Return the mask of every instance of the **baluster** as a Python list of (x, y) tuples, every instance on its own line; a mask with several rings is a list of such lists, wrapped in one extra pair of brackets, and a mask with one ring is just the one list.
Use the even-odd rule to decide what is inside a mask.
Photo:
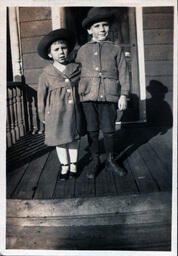
[(12, 138), (10, 128), (11, 123), (10, 125), (10, 120), (9, 105), (9, 98), (7, 94), (7, 112), (6, 127), (6, 131), (7, 145), (8, 149), (12, 144)]
[(27, 108), (26, 93), (25, 85), (23, 85), (22, 90), (22, 94), (20, 99), (21, 103), (22, 111), (22, 118), (23, 122), (24, 132), (26, 134), (28, 130), (28, 121), (27, 123), (28, 119)]
[(35, 94), (33, 91), (32, 98), (32, 115), (33, 125), (33, 129), (32, 133), (34, 134), (36, 133), (38, 129), (37, 118), (37, 99)]
[(30, 128), (30, 123), (29, 108), (28, 93), (28, 87), (27, 89), (26, 85), (23, 85), (22, 103), (23, 107), (22, 109), (23, 113), (23, 116), (25, 128), (25, 133), (29, 132)]
[(13, 145), (16, 141), (15, 131), (14, 120), (15, 118), (14, 117), (13, 102), (13, 88), (11, 87), (12, 88), (8, 88), (9, 104), (10, 121), (10, 129), (12, 140)]
[(13, 102), (14, 116), (15, 120), (14, 121), (15, 128), (16, 140), (19, 140), (20, 136), (19, 128), (18, 125), (19, 125), (18, 123), (18, 119), (17, 104), (17, 98), (16, 85), (13, 89)]
[(39, 126), (38, 124), (39, 128), (38, 134), (40, 134), (44, 133), (45, 127), (43, 123), (39, 120), (38, 121)]
[(18, 125), (20, 134), (20, 138), (22, 135), (23, 137), (25, 133), (24, 124), (23, 114), (22, 110), (23, 106), (22, 101), (23, 103), (22, 98), (22, 90), (21, 88), (17, 86), (16, 90), (17, 96), (17, 105), (18, 121)]
[(26, 101), (26, 116), (25, 116), (28, 127), (28, 132), (32, 130), (32, 115), (31, 102), (31, 98), (30, 91), (28, 87), (26, 87), (26, 89), (24, 93), (24, 105)]

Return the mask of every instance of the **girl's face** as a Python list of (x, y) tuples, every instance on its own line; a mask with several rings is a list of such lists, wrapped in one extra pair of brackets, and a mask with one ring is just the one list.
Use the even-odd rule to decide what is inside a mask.
[(68, 47), (66, 42), (64, 41), (58, 40), (60, 41), (57, 41), (51, 44), (50, 48), (50, 52), (49, 52), (48, 56), (53, 59), (54, 62), (57, 62), (61, 64), (66, 64), (68, 55)]
[(101, 41), (105, 40), (107, 38), (109, 31), (109, 23), (106, 21), (101, 21), (103, 22), (98, 22), (93, 24), (88, 31), (89, 34), (93, 36), (92, 37), (94, 40)]

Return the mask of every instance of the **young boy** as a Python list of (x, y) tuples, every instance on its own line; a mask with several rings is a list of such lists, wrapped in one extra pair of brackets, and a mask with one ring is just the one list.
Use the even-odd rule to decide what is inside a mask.
[(96, 176), (100, 164), (99, 155), (99, 130), (102, 130), (104, 137), (104, 144), (107, 158), (106, 161), (105, 169), (113, 171), (120, 176), (126, 175), (126, 170), (120, 166), (118, 164), (114, 158), (114, 141), (115, 123), (117, 116), (117, 107), (120, 110), (125, 110), (127, 106), (127, 98), (129, 91), (129, 76), (124, 55), (119, 46), (115, 45), (110, 41), (108, 40), (109, 26), (112, 17), (110, 13), (108, 13), (104, 7), (94, 7), (88, 12), (88, 16), (83, 20), (82, 25), (87, 30), (89, 35), (92, 37), (91, 40), (80, 48), (77, 54), (76, 61), (82, 64), (81, 78), (79, 84), (79, 93), (85, 115), (87, 126), (89, 145), (92, 158), (88, 171), (87, 176), (90, 180)]

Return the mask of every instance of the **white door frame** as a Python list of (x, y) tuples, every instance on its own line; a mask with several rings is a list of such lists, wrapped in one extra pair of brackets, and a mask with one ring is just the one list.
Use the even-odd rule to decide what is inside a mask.
[(145, 122), (146, 122), (146, 88), (145, 69), (145, 63), (144, 48), (144, 44), (143, 25), (143, 8), (141, 7), (136, 7), (136, 25), (137, 39), (138, 57), (138, 62), (139, 78), (140, 96), (139, 113), (140, 117), (140, 121)]

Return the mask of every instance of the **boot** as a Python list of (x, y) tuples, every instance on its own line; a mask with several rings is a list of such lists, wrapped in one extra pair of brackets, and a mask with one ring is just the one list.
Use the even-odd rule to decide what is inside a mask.
[(92, 155), (92, 160), (89, 165), (88, 167), (87, 176), (88, 179), (94, 179), (96, 176), (99, 170), (100, 164), (100, 162), (99, 155)]
[(117, 162), (114, 158), (114, 157), (113, 153), (109, 153), (106, 160), (105, 169), (108, 170), (112, 171), (118, 175), (120, 176), (124, 176), (127, 175), (127, 171), (117, 163)]

